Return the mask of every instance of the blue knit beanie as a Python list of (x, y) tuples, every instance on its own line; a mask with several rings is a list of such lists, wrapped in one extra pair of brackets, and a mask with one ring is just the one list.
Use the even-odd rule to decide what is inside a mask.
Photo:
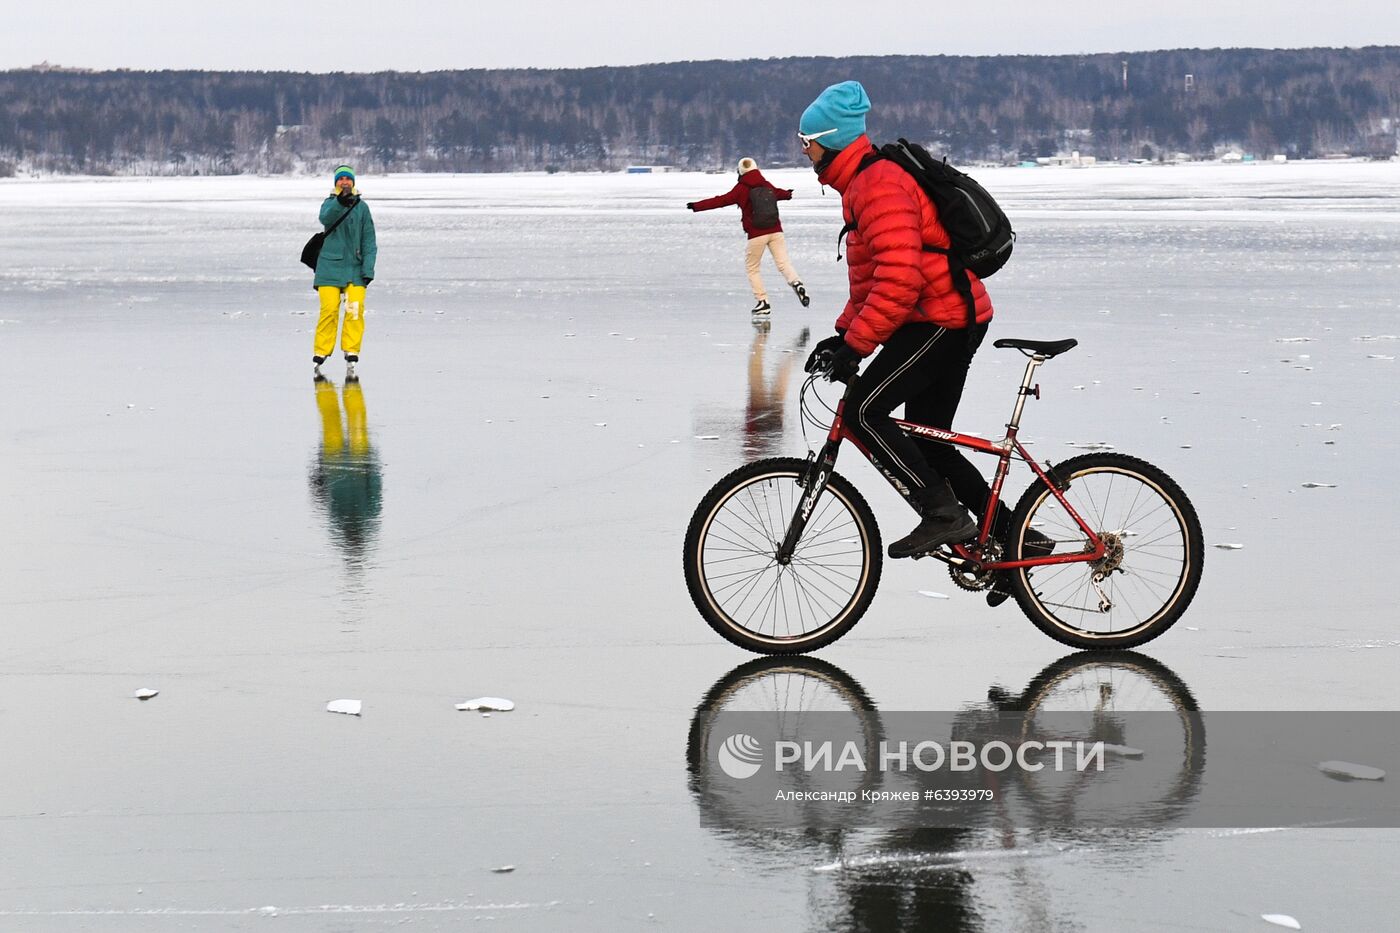
[(343, 177), (351, 178), (352, 182), (356, 180), (354, 170), (348, 165), (340, 165), (335, 170), (333, 178), (333, 182), (337, 182)]
[(799, 133), (810, 135), (834, 129), (837, 131), (816, 140), (824, 149), (837, 150), (845, 148), (866, 132), (865, 114), (871, 109), (871, 103), (862, 85), (855, 81), (846, 81), (827, 87), (803, 112), (799, 125)]

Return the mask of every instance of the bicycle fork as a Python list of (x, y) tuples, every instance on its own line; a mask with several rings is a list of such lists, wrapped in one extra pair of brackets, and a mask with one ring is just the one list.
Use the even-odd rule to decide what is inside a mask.
[[(804, 491), (797, 508), (789, 524), (784, 539), (774, 556), (779, 565), (789, 564), (815, 507), (826, 487), (832, 474), (840, 442), (839, 436), (829, 437), (818, 454), (812, 457), (800, 483)], [(837, 422), (838, 427), (840, 419), (838, 413)]]
[[(838, 404), (825, 444), (815, 455), (809, 454), (808, 467), (799, 484), (804, 492), (788, 526), (785, 536), (775, 555), (777, 563), (784, 566), (790, 564), (797, 546), (816, 505), (829, 482), (844, 434), (843, 418), (845, 395)], [(850, 391), (849, 383), (846, 394)]]

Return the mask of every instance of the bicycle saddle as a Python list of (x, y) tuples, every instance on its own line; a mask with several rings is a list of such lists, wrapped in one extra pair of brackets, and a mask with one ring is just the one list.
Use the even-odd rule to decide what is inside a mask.
[(1077, 340), (1072, 338), (1058, 341), (1042, 341), (1013, 338), (1003, 338), (995, 341), (993, 345), (996, 348), (1012, 348), (1042, 356), (1048, 359), (1065, 352), (1077, 346)]

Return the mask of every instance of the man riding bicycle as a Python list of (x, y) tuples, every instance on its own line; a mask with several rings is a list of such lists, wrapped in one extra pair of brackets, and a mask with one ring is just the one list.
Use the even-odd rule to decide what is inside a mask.
[[(865, 115), (872, 106), (862, 86), (853, 80), (828, 87), (802, 114), (798, 135), (820, 181), (841, 193), (851, 296), (835, 324), (837, 334), (818, 343), (807, 362), (808, 373), (828, 367), (833, 378), (848, 380), (876, 347), (884, 347), (847, 398), (846, 414), (852, 434), (922, 518), (916, 529), (887, 548), (891, 558), (913, 557), (978, 535), (967, 508), (981, 510), (990, 492), (985, 478), (955, 447), (915, 440), (895, 424), (890, 413), (903, 403), (907, 420), (950, 429), (973, 355), (984, 336), (994, 311), (984, 285), (969, 272), (974, 315), (969, 315), (967, 301), (955, 288), (946, 253), (927, 251), (925, 245), (947, 249), (951, 242), (930, 199), (911, 175), (893, 162), (881, 158), (865, 132)], [(1001, 507), (993, 526), (999, 535), (1009, 518)]]

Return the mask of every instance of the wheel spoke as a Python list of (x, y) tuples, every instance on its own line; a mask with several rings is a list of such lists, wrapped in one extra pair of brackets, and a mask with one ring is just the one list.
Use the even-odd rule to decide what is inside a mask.
[(713, 505), (695, 554), (705, 602), (725, 625), (753, 637), (780, 642), (812, 640), (841, 621), (851, 622), (849, 611), (872, 581), (869, 564), (873, 558), (867, 521), (845, 496), (827, 485), (795, 545), (791, 560), (780, 565), (775, 556), (804, 495), (796, 474), (768, 473), (742, 479)]

